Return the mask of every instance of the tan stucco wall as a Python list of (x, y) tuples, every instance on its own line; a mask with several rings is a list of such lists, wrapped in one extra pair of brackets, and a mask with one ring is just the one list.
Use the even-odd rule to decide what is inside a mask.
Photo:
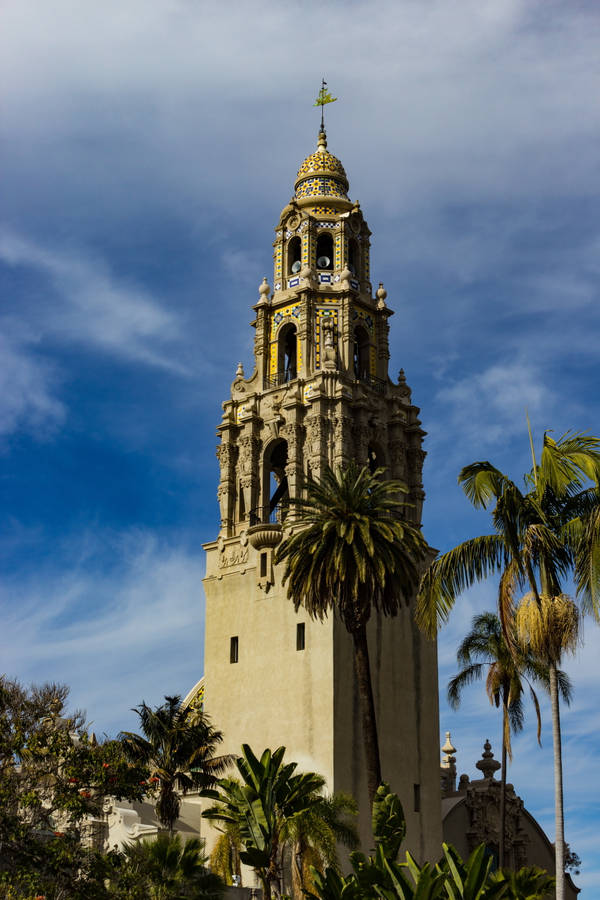
[[(280, 583), (280, 573), (275, 569), (275, 583), (266, 594), (256, 584), (256, 551), (248, 546), (243, 562), (219, 568), (219, 547), (207, 545), (205, 676), (205, 707), (215, 725), (225, 733), (224, 751), (238, 753), (244, 741), (258, 754), (266, 747), (287, 746), (287, 758), (298, 762), (300, 770), (314, 770), (326, 777), (329, 790), (353, 793), (360, 805), (360, 830), (364, 850), (372, 847), (358, 698), (354, 677), (352, 641), (342, 624), (330, 617), (322, 623), (311, 621), (302, 609), (296, 614)], [(409, 610), (404, 608), (398, 618), (372, 622), (369, 635), (372, 676), (375, 690), (383, 776), (400, 795), (407, 819), (408, 830), (406, 846), (418, 859), (437, 858), (441, 848), (441, 818), (439, 782), (437, 666), (436, 645), (418, 634)], [(296, 623), (306, 624), (306, 650), (296, 651)], [(230, 637), (239, 637), (239, 662), (230, 664)], [(414, 784), (420, 785), (421, 812), (414, 812)]]

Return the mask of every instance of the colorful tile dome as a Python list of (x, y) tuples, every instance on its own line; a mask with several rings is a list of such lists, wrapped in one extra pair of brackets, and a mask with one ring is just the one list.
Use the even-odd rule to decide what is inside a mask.
[(349, 185), (344, 168), (340, 160), (327, 151), (326, 134), (320, 131), (317, 150), (303, 161), (298, 171), (295, 186), (295, 198), (314, 197), (322, 196), (348, 199), (347, 194)]

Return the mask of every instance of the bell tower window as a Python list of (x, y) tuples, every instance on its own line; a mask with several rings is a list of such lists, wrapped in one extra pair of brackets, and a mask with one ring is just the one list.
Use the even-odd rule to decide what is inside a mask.
[(301, 268), (301, 241), (299, 236), (293, 236), (288, 244), (287, 252), (288, 266), (288, 274), (290, 275), (299, 273)]
[(263, 459), (263, 481), (264, 489), (262, 513), (261, 517), (263, 522), (281, 522), (285, 517), (286, 511), (286, 502), (289, 497), (288, 481), (286, 471), (288, 460), (288, 446), (286, 440), (280, 439), (271, 444), (266, 450)]
[(282, 328), (278, 337), (278, 383), (284, 384), (297, 378), (297, 334), (296, 327), (293, 323), (289, 323)]
[(358, 325), (354, 330), (353, 345), (353, 370), (356, 378), (362, 380), (367, 379), (369, 375), (369, 354), (370, 348), (369, 337), (365, 329)]
[(329, 233), (322, 233), (318, 235), (316, 251), (316, 263), (318, 269), (327, 270), (333, 269), (333, 236)]

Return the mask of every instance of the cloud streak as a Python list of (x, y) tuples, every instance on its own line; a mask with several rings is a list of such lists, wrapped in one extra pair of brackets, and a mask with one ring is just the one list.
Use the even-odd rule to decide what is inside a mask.
[(136, 531), (131, 533), (89, 534), (70, 540), (60, 549), (61, 568), (48, 565), (42, 571), (0, 580), (0, 602), (3, 624), (3, 665), (8, 673), (17, 673), (25, 681), (54, 680), (70, 684), (72, 705), (86, 708), (96, 731), (113, 733), (136, 724), (128, 709), (142, 700), (158, 704), (166, 693), (186, 693), (202, 673), (203, 645), (202, 580), (205, 562), (181, 548), (162, 542), (152, 533)]
[(188, 374), (174, 355), (166, 355), (162, 348), (181, 337), (179, 318), (164, 309), (158, 301), (134, 285), (120, 282), (112, 275), (104, 261), (46, 247), (5, 230), (0, 236), (0, 262), (11, 267), (28, 267), (42, 273), (52, 283), (59, 303), (47, 304), (45, 311), (40, 310), (39, 318), (46, 333), (63, 341), (79, 342), (121, 357), (182, 374)]

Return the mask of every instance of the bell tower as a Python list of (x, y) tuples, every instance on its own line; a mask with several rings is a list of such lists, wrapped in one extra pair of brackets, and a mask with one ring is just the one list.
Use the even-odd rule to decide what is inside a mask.
[[(397, 383), (388, 377), (390, 310), (382, 283), (373, 296), (370, 278), (370, 232), (359, 205), (348, 198), (348, 180), (341, 162), (328, 151), (324, 129), (320, 130), (316, 151), (307, 157), (298, 169), (293, 198), (284, 208), (275, 231), (273, 289), (264, 278), (255, 307), (254, 370), (248, 378), (239, 364), (218, 430), (220, 530), (217, 540), (206, 545), (205, 705), (215, 725), (225, 733), (225, 752), (238, 752), (245, 741), (257, 752), (284, 744), (301, 769), (317, 771), (327, 778), (329, 790), (351, 792), (360, 804), (359, 825), (365, 850), (372, 842), (351, 639), (337, 618), (315, 623), (289, 601), (272, 557), (285, 529), (294, 525), (285, 500), (300, 493), (303, 474), (319, 478), (326, 465), (343, 467), (351, 458), (373, 468), (384, 466), (388, 477), (401, 479), (408, 487), (409, 515), (418, 524), (424, 497), (421, 478), (423, 433), (402, 369)], [(370, 625), (371, 663), (383, 776), (402, 799), (408, 826), (406, 846), (419, 858), (437, 858), (441, 842), (437, 660), (436, 643), (425, 639), (415, 626), (412, 608), (404, 607), (395, 619), (375, 617)]]

